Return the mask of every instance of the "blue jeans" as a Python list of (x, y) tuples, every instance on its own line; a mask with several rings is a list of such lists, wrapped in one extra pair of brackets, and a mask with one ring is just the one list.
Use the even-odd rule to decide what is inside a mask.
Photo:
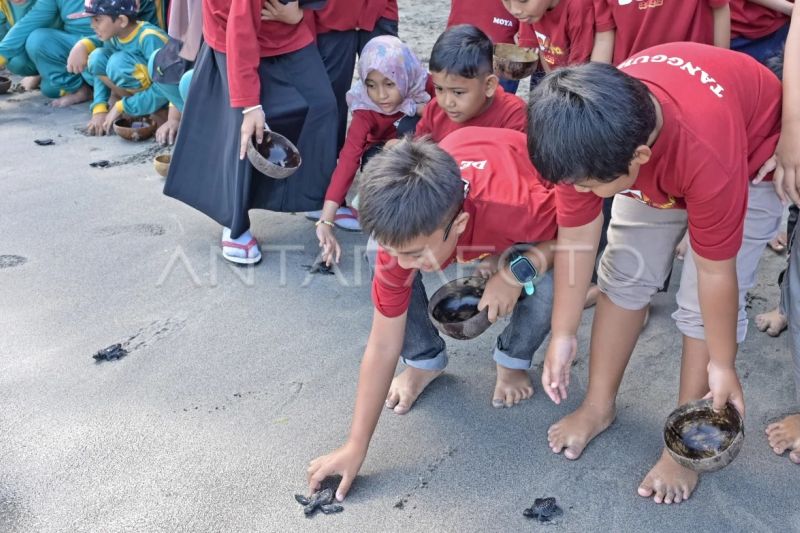
[[(529, 369), (534, 354), (549, 333), (554, 291), (552, 274), (548, 273), (537, 280), (535, 294), (531, 296), (523, 296), (514, 307), (509, 323), (497, 339), (492, 359), (501, 366), (511, 369)], [(428, 298), (422, 280), (422, 275), (418, 272), (412, 284), (412, 293), (407, 314), (406, 328), (401, 355), (404, 363), (415, 368), (432, 371), (445, 369), (448, 361), (445, 342), (431, 321), (428, 312)], [(371, 268), (374, 269), (376, 249), (371, 239), (366, 256)]]
[(788, 21), (785, 25), (771, 34), (758, 39), (748, 39), (743, 37), (739, 37), (731, 41), (731, 49), (744, 53), (751, 56), (761, 63), (771, 68), (769, 61), (780, 56), (783, 52), (785, 43), (789, 29)]

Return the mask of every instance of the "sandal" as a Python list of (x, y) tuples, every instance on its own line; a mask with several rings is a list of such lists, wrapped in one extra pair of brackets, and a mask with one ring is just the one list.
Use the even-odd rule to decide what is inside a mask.
[(358, 220), (358, 211), (351, 207), (343, 207), (338, 209), (333, 222), (336, 227), (345, 231), (360, 232), (362, 229)]
[[(251, 265), (260, 262), (262, 256), (257, 241), (253, 236), (246, 244), (241, 244), (227, 239), (223, 236), (221, 243), (222, 249), (222, 256), (227, 260), (236, 264)], [(234, 254), (229, 251), (226, 252), (226, 248), (237, 250), (243, 250), (244, 254)], [(229, 236), (229, 232), (226, 234)]]

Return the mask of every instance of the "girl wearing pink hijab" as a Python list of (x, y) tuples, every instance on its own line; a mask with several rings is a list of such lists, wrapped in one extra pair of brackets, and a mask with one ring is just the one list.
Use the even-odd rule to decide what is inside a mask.
[(329, 265), (340, 260), (341, 248), (334, 234), (335, 227), (351, 231), (360, 231), (356, 210), (349, 207), (341, 207), (359, 169), (367, 160), (381, 149), (386, 142), (405, 133), (413, 133), (425, 104), (431, 99), (432, 88), (428, 74), (410, 48), (395, 36), (380, 36), (369, 41), (363, 49), (358, 65), (359, 80), (355, 83), (346, 96), (352, 119), (337, 165), (326, 193), (322, 214), (316, 224), (316, 232), (322, 251), (322, 259)]

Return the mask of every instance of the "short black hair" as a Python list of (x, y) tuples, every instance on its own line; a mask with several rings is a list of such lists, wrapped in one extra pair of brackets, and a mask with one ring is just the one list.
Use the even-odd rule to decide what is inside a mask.
[(560, 68), (545, 77), (531, 94), (529, 107), (528, 146), (529, 155), (535, 167), (548, 181), (573, 183), (591, 178), (604, 182), (610, 182), (628, 173), (628, 168), (638, 146), (646, 144), (656, 125), (656, 111), (645, 83), (624, 73), (612, 65), (600, 63), (589, 63), (584, 65)]
[(464, 198), (464, 189), (458, 164), (450, 155), (428, 139), (417, 140), (405, 139), (373, 157), (366, 166), (359, 185), (359, 220), (365, 232), (372, 235), (379, 243), (391, 246), (401, 246), (419, 237), (431, 235), (438, 229), (445, 226), (460, 209)]
[(443, 72), (471, 79), (493, 73), (493, 43), (486, 34), (475, 26), (465, 24), (451, 27), (439, 36), (433, 47), (429, 63), (430, 72)]

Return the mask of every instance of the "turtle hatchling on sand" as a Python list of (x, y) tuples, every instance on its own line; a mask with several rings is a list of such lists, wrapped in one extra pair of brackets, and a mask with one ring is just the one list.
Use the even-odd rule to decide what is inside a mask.
[(533, 506), (524, 510), (523, 515), (528, 518), (533, 518), (543, 523), (549, 522), (563, 513), (562, 509), (556, 504), (556, 499), (553, 497), (547, 497), (545, 498), (539, 498), (535, 499)]
[(318, 509), (325, 514), (331, 514), (340, 512), (344, 510), (343, 506), (333, 502), (333, 490), (329, 488), (324, 490), (316, 492), (309, 497), (298, 494), (294, 495), (297, 502), (304, 506), (303, 510), (306, 517), (312, 517)]

